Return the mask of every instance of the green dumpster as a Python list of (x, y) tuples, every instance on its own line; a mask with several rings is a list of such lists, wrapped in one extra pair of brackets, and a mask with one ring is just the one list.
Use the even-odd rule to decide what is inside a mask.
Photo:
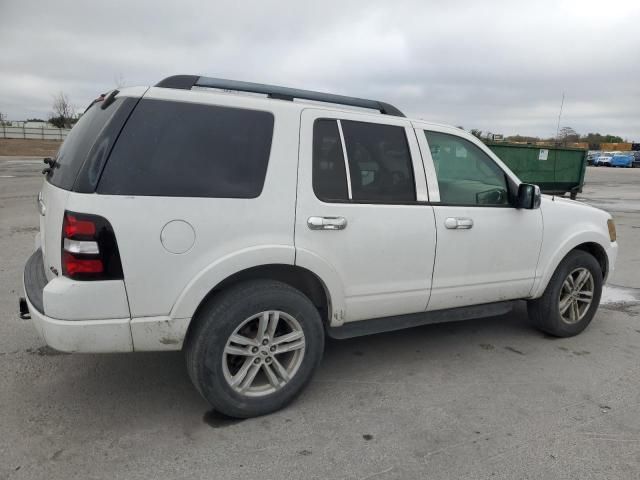
[(524, 182), (538, 185), (544, 193), (560, 195), (570, 193), (571, 198), (575, 199), (578, 193), (582, 191), (586, 167), (587, 151), (583, 149), (564, 147), (544, 147), (533, 145), (487, 142), (487, 146)]

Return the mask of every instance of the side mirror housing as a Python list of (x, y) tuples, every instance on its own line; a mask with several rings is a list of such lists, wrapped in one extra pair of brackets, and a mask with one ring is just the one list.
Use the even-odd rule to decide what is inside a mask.
[(536, 209), (540, 207), (541, 199), (541, 193), (540, 188), (536, 185), (523, 183), (519, 185), (516, 199), (516, 203), (515, 207), (519, 209)]

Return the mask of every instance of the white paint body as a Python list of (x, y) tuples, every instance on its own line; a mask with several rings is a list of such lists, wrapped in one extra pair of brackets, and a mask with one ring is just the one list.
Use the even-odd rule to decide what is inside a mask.
[[(373, 113), (243, 95), (159, 88), (122, 89), (121, 95), (245, 108), (271, 112), (275, 119), (271, 153), (263, 191), (256, 199), (188, 198), (102, 195), (67, 192), (44, 182), (41, 195), (46, 211), (40, 222), (40, 239), (48, 282), (43, 292), (44, 315), (29, 306), (37, 328), (47, 343), (58, 350), (90, 352), (181, 349), (191, 318), (208, 293), (231, 275), (256, 266), (276, 264), (301, 266), (316, 275), (328, 294), (331, 326), (374, 318), (541, 296), (558, 264), (570, 250), (583, 243), (595, 242), (607, 252), (610, 273), (615, 263), (617, 244), (609, 240), (606, 212), (576, 202), (544, 196), (540, 210), (522, 210), (509, 207), (464, 207), (439, 205), (438, 180), (423, 129), (457, 135), (475, 144), (494, 160), (516, 184), (521, 182), (482, 142), (458, 128)], [(413, 205), (331, 204), (320, 201), (313, 192), (311, 175), (312, 127), (314, 119), (324, 117), (404, 126), (412, 157), (418, 203)], [(110, 221), (117, 239), (125, 280), (81, 282), (59, 276), (62, 219), (65, 210), (101, 215)], [(338, 216), (348, 219), (344, 231), (309, 230), (306, 220), (311, 216)], [(473, 228), (466, 230), (447, 230), (443, 224), (448, 217), (472, 218)]]

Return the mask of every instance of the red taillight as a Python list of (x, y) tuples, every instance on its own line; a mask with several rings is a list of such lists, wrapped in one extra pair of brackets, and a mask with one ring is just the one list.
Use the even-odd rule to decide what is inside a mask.
[(72, 239), (79, 236), (93, 237), (96, 233), (96, 226), (94, 222), (90, 220), (80, 220), (74, 215), (66, 212), (64, 219), (63, 228), (64, 238)]
[(62, 233), (62, 274), (68, 277), (79, 280), (97, 280), (122, 279), (123, 277), (119, 253), (114, 233), (110, 223), (103, 217), (91, 214), (69, 212), (65, 212), (63, 220)]
[(63, 252), (63, 272), (68, 276), (73, 276), (79, 274), (94, 274), (101, 273), (105, 270), (101, 259), (95, 259), (79, 258), (68, 252)]

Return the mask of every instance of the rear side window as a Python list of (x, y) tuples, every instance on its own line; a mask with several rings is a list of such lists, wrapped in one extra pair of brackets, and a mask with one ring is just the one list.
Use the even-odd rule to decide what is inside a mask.
[[(404, 127), (352, 121), (331, 119), (317, 119), (314, 124), (313, 153), (313, 186), (316, 196), (323, 201), (335, 201), (369, 203), (400, 203), (416, 200), (415, 183), (411, 157)], [(344, 148), (348, 154), (345, 162), (340, 129), (344, 138)]]
[(411, 158), (404, 127), (352, 121), (341, 121), (347, 152), (350, 174), (353, 200), (364, 202), (391, 202), (416, 201), (415, 184)]
[(134, 110), (112, 151), (97, 188), (97, 193), (129, 195), (240, 198), (254, 198), (260, 195), (264, 184), (270, 152), (274, 122), (273, 115), (267, 112), (143, 98)]
[[(101, 103), (95, 103), (90, 107), (73, 127), (57, 153), (55, 166), (47, 178), (50, 183), (62, 189), (71, 190), (78, 174), (94, 145), (100, 140), (104, 140), (102, 133), (107, 130), (106, 127), (119, 110), (132, 108), (136, 100), (126, 99), (131, 101), (126, 103), (124, 98), (117, 98), (112, 104), (105, 109), (101, 108)], [(125, 119), (128, 112), (124, 112)]]

